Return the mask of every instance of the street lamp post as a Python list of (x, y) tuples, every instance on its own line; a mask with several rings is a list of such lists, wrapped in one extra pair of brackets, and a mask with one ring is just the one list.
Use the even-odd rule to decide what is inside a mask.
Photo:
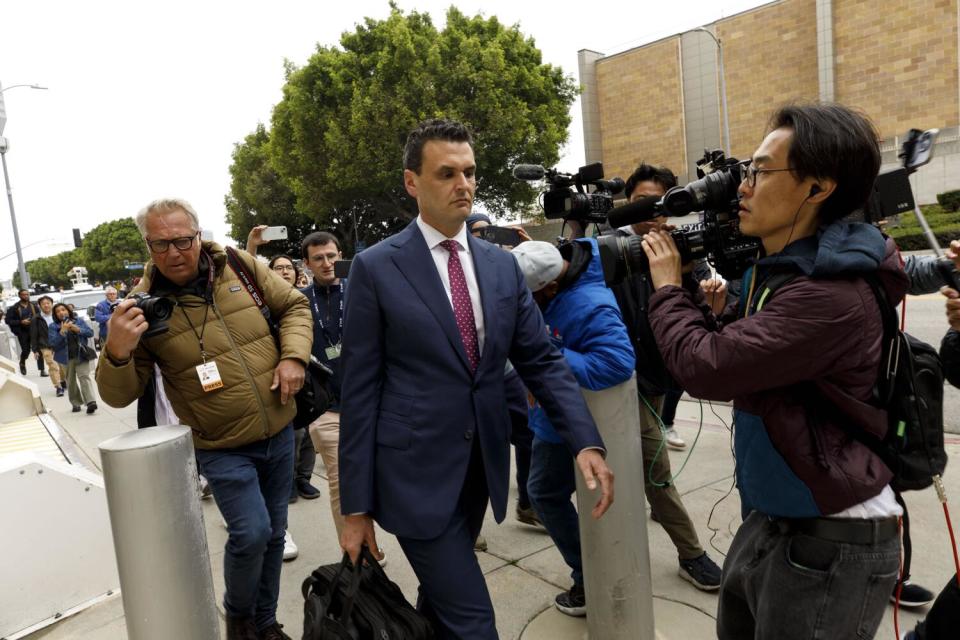
[(15, 212), (6, 160), (6, 153), (9, 148), (9, 141), (2, 136), (6, 121), (6, 115), (3, 94), (7, 90), (19, 87), (26, 87), (44, 90), (48, 88), (35, 84), (18, 84), (4, 88), (0, 84), (0, 161), (2, 165), (5, 184), (12, 225), (18, 263), (18, 267), (21, 283), (21, 288), (28, 288), (31, 283), (28, 272), (26, 270), (19, 238), (18, 227), (16, 221)]
[(703, 27), (698, 27), (692, 31), (704, 32), (711, 37), (717, 46), (718, 54), (718, 69), (720, 80), (724, 134), (726, 152), (727, 158), (731, 157), (731, 145), (727, 101), (727, 95), (725, 81), (724, 67), (723, 50), (720, 40), (710, 31)]

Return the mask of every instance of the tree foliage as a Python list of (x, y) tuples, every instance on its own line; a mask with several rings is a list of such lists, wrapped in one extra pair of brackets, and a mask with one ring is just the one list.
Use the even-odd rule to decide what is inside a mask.
[(149, 255), (144, 241), (131, 216), (103, 223), (93, 228), (84, 236), (82, 249), (86, 261), (84, 265), (88, 269), (90, 280), (126, 280), (132, 273), (125, 268), (126, 263), (145, 263)]
[(474, 132), (479, 184), (475, 200), (496, 216), (529, 207), (536, 195), (528, 184), (511, 178), (510, 168), (519, 161), (555, 165), (570, 122), (568, 110), (576, 94), (576, 85), (560, 69), (544, 63), (534, 41), (522, 34), (517, 26), (505, 27), (496, 18), (468, 17), (455, 8), (448, 9), (445, 28), (437, 30), (426, 13), (404, 13), (391, 3), (391, 14), (384, 20), (370, 19), (342, 36), (339, 47), (319, 47), (307, 64), (300, 68), (288, 63), (283, 99), (274, 109), (270, 133), (259, 127), (234, 152), (228, 220), (241, 235), (255, 222), (271, 224), (281, 216), (278, 207), (296, 220), (305, 219), (322, 228), (335, 228), (349, 243), (354, 233), (369, 244), (394, 232), (416, 215), (416, 206), (402, 187), (402, 151), (407, 133), (422, 119), (450, 116), (467, 124)]
[[(52, 256), (44, 257), (25, 262), (26, 271), (30, 274), (30, 278), (33, 283), (42, 283), (58, 287), (62, 286), (68, 289), (71, 285), (69, 270), (76, 266), (84, 266), (85, 257), (83, 249), (74, 249), (69, 251), (61, 252)], [(14, 285), (18, 289), (21, 285), (18, 271), (14, 276)]]

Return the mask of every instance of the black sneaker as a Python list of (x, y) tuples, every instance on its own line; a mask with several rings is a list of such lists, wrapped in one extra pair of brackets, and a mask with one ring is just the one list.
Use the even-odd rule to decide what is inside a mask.
[(20, 369), (21, 375), (26, 375), (26, 368), (25, 363), (21, 363), (20, 365)]
[(293, 640), (289, 635), (285, 634), (282, 630), (283, 625), (275, 622), (274, 624), (259, 632), (259, 636), (260, 640)]
[[(924, 606), (930, 604), (935, 598), (935, 594), (922, 586), (906, 581), (903, 584), (900, 595), (900, 606), (906, 608), (915, 608)], [(897, 590), (896, 584), (890, 598), (892, 603), (896, 603)]]
[(298, 481), (296, 484), (296, 489), (299, 496), (305, 499), (310, 500), (318, 498), (321, 494), (320, 490), (315, 487), (307, 481)]
[(226, 616), (226, 640), (260, 640), (261, 637), (257, 630), (252, 618), (240, 618), (229, 616)]
[(679, 560), (679, 575), (690, 582), (697, 588), (704, 591), (714, 591), (720, 588), (722, 572), (719, 566), (704, 552), (701, 556), (688, 560)]
[(49, 377), (49, 374), (42, 370), (39, 372), (40, 377)]
[(96, 402), (92, 401), (87, 404), (86, 411), (87, 414), (92, 414), (97, 411), (98, 407)]
[(72, 412), (80, 412), (82, 407), (78, 405), (73, 405), (72, 408)]
[(60, 387), (58, 386), (56, 389), (56, 396), (58, 397), (62, 397), (64, 394), (64, 390)]
[(555, 605), (558, 610), (569, 616), (582, 617), (586, 616), (586, 607), (584, 586), (574, 584), (569, 591), (563, 592), (557, 595), (555, 599)]

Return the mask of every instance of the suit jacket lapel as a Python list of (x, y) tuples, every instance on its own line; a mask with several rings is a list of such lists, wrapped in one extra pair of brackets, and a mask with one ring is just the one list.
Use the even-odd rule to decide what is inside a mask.
[(414, 221), (391, 242), (400, 249), (391, 258), (412, 286), (421, 300), (434, 316), (440, 325), (463, 365), (470, 370), (461, 335), (450, 303), (435, 265), (433, 258), (419, 229)]
[(495, 302), (499, 288), (494, 267), (494, 256), (492, 252), (502, 250), (494, 246), (474, 239), (472, 235), (468, 234), (468, 241), (474, 262), (474, 269), (479, 289), (484, 323), (484, 329), (485, 339), (478, 368), (483, 365), (487, 355), (492, 351), (491, 346), (497, 335), (497, 319), (495, 313)]

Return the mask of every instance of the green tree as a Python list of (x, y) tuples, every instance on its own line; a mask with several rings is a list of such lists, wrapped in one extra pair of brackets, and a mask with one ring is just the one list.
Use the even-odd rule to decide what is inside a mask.
[[(85, 266), (85, 253), (83, 249), (75, 249), (25, 262), (25, 266), (33, 283), (42, 283), (58, 287), (62, 286), (68, 289), (71, 285), (69, 270), (76, 266)], [(19, 272), (14, 274), (14, 285), (19, 288), (20, 284)]]
[(102, 223), (85, 234), (82, 249), (90, 279), (103, 281), (125, 279), (132, 273), (125, 268), (126, 263), (142, 263), (147, 261), (148, 253), (145, 243), (131, 216)]
[(258, 124), (256, 130), (247, 136), (243, 142), (236, 144), (232, 155), (233, 161), (230, 167), (231, 181), (230, 195), (225, 196), (226, 218), (231, 227), (231, 236), (243, 246), (249, 233), (255, 225), (286, 226), (288, 230), (288, 241), (284, 243), (275, 241), (261, 246), (258, 251), (267, 256), (286, 253), (297, 257), (302, 237), (314, 230), (313, 221), (297, 211), (295, 195), (282, 181), (270, 164), (270, 135), (262, 124)]
[[(274, 110), (271, 130), (255, 148), (268, 151), (269, 161), (254, 172), (243, 170), (234, 174), (261, 181), (271, 172), (294, 195), (294, 210), (321, 228), (334, 227), (349, 243), (353, 234), (370, 243), (391, 234), (416, 215), (416, 205), (402, 188), (402, 151), (406, 134), (422, 119), (444, 116), (461, 120), (473, 130), (480, 182), (475, 200), (496, 216), (527, 208), (537, 196), (528, 184), (511, 178), (510, 168), (519, 161), (555, 165), (570, 122), (568, 110), (577, 92), (574, 82), (558, 68), (544, 64), (534, 41), (522, 34), (517, 26), (505, 27), (494, 17), (467, 17), (455, 8), (448, 9), (445, 29), (437, 30), (426, 13), (404, 13), (392, 3), (390, 16), (384, 20), (370, 19), (341, 37), (340, 47), (321, 47), (301, 69), (288, 62), (284, 97)], [(260, 223), (259, 210), (234, 180), (230, 196), (240, 205), (240, 213), (231, 212), (230, 222), (247, 214)], [(242, 147), (252, 147), (250, 136), (235, 152), (235, 166)]]

